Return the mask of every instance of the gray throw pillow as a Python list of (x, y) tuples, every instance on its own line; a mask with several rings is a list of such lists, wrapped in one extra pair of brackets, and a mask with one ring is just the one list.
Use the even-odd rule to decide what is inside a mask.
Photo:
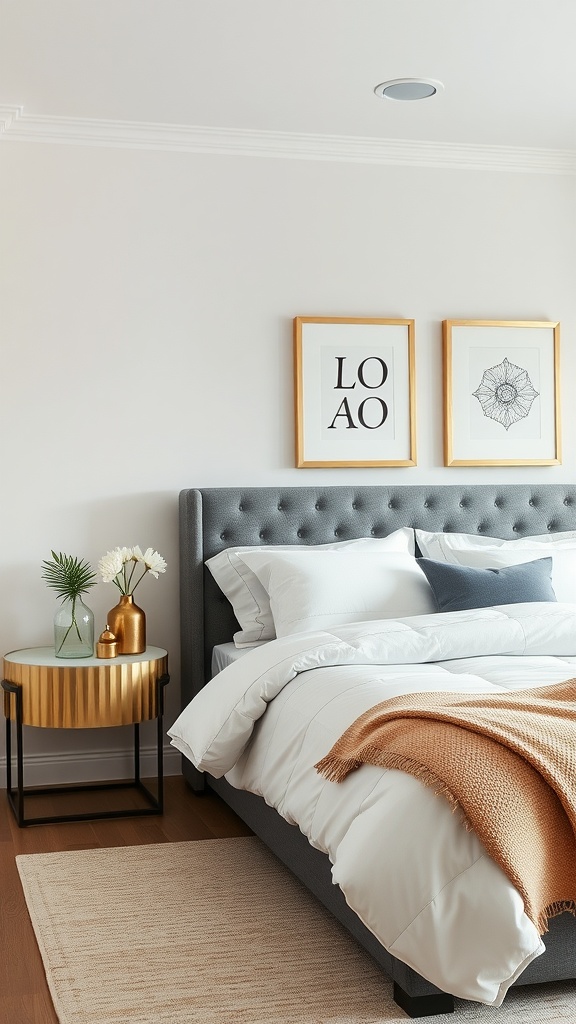
[(476, 568), (441, 562), (425, 558), (418, 558), (417, 562), (426, 576), (433, 592), (439, 611), (443, 612), (527, 602), (555, 602), (556, 598), (551, 582), (552, 557), (546, 557), (501, 568)]

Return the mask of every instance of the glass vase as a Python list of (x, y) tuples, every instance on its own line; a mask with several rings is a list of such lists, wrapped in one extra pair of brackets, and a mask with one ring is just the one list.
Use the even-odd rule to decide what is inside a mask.
[(118, 604), (109, 611), (107, 618), (108, 627), (118, 642), (118, 654), (136, 654), (143, 653), (146, 649), (146, 620), (144, 611), (134, 603), (133, 595), (122, 595)]
[(74, 598), (65, 599), (56, 611), (54, 618), (54, 645), (56, 657), (67, 658), (80, 658), (94, 656), (94, 614), (79, 595)]

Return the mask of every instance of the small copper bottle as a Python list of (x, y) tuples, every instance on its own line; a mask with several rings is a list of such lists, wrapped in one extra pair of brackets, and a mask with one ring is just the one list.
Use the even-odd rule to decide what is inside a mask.
[(106, 624), (106, 629), (102, 632), (96, 645), (96, 658), (110, 659), (118, 656), (118, 643), (115, 635), (109, 629), (108, 624)]

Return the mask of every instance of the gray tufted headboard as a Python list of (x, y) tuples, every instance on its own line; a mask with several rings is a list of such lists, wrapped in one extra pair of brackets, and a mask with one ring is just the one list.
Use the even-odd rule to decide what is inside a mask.
[(204, 560), (230, 545), (317, 544), (366, 536), (382, 537), (404, 525), (434, 531), (479, 533), (508, 539), (576, 528), (576, 487), (559, 484), (486, 485), (406, 486), (333, 486), (214, 488), (183, 490), (180, 495), (180, 581), (181, 599), (182, 703), (183, 707), (206, 682), (213, 645), (230, 640), (238, 627), (230, 606), (204, 566)]

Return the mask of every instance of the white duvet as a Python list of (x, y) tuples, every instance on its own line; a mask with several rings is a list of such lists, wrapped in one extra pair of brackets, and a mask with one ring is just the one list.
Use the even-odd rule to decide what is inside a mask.
[(330, 632), (302, 633), (276, 640), (250, 652), (215, 676), (184, 710), (169, 731), (172, 743), (200, 769), (260, 796), (305, 833), (312, 845), (327, 853), (333, 865), (333, 879), (341, 888), (350, 906), (387, 949), (441, 989), (463, 998), (500, 1006), (510, 984), (546, 946), (525, 914), (520, 895), (484, 850), (474, 833), (467, 832), (444, 800), (407, 773), (365, 765), (338, 785), (321, 777), (313, 766), (361, 713), (386, 698), (409, 692), (440, 690), (480, 692), (554, 684), (576, 675), (576, 606), (544, 602), (344, 625)]

